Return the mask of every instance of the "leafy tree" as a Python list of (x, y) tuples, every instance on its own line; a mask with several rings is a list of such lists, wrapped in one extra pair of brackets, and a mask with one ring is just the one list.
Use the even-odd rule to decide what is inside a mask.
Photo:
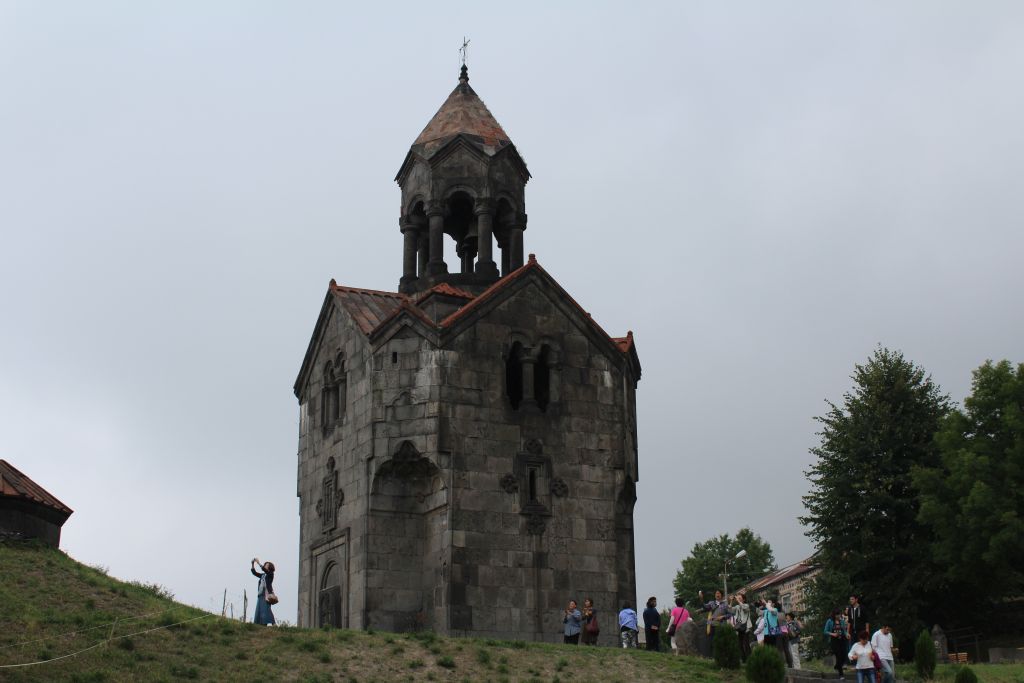
[[(771, 546), (748, 528), (742, 528), (733, 538), (725, 534), (694, 545), (689, 556), (682, 560), (681, 567), (673, 582), (676, 595), (693, 602), (700, 590), (705, 591), (707, 599), (711, 599), (715, 590), (722, 586), (722, 574), (725, 562), (729, 561), (730, 582), (737, 589), (747, 582), (777, 569)], [(746, 556), (737, 560), (735, 556), (742, 550), (746, 550)]]
[(934, 529), (936, 540), (933, 547), (936, 563), (948, 585), (970, 605), (985, 610), (985, 601), (1009, 595), (1019, 595), (1024, 588), (1024, 459), (1024, 363), (1014, 367), (1006, 360), (997, 363), (987, 362), (973, 372), (972, 394), (964, 400), (964, 409), (953, 411), (944, 421), (937, 436), (942, 462), (936, 467), (919, 467), (914, 470), (914, 485), (920, 492), (919, 521)]
[[(822, 580), (822, 590), (851, 586), (873, 613), (872, 625), (881, 616), (902, 634), (916, 631), (924, 614), (944, 598), (938, 589), (929, 553), (920, 550), (932, 541), (929, 531), (918, 519), (918, 493), (909, 476), (914, 467), (934, 467), (941, 461), (934, 436), (951, 403), (921, 367), (904, 358), (902, 353), (879, 347), (865, 364), (855, 366), (852, 389), (844, 394), (842, 405), (829, 402), (829, 410), (816, 420), (822, 424), (820, 445), (810, 450), (818, 460), (807, 473), (812, 489), (804, 498), (807, 513), (801, 520), (817, 547), (819, 561), (832, 575)], [(848, 595), (818, 595), (819, 601), (831, 601), (833, 606), (845, 606)]]
[(823, 630), (832, 610), (845, 607), (853, 591), (848, 574), (826, 565), (810, 582), (804, 593), (804, 633), (815, 636), (805, 641), (805, 648), (812, 657), (822, 657), (831, 653), (831, 644), (828, 637), (824, 635)]

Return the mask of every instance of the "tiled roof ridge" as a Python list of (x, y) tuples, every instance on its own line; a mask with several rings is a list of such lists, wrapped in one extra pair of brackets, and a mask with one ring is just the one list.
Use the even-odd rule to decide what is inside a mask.
[(451, 296), (468, 299), (474, 299), (475, 295), (459, 288), (453, 286), (446, 282), (442, 282), (432, 287), (416, 296), (415, 302), (418, 303), (424, 300), (433, 294), (437, 294)]
[(340, 285), (333, 279), (330, 280), (330, 288), (335, 291), (345, 291), (355, 293), (384, 296), (405, 300), (409, 299), (407, 295), (399, 292), (395, 292)]
[(0, 458), (0, 495), (27, 499), (67, 514), (72, 514), (73, 510), (7, 461)]

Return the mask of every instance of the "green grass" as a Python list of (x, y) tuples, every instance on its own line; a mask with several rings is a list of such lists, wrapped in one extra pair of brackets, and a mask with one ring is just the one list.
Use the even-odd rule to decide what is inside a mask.
[[(96, 646), (73, 657), (26, 668), (0, 669), (0, 681), (94, 682), (165, 681), (273, 681), (382, 683), (386, 681), (424, 681), (514, 683), (539, 682), (683, 680), (698, 683), (744, 683), (739, 672), (720, 672), (711, 661), (643, 651), (489, 639), (450, 639), (428, 632), (398, 634), (329, 629), (266, 628), (232, 621), (175, 602), (166, 587), (122, 582), (107, 576), (105, 569), (83, 566), (56, 550), (30, 546), (0, 544), (0, 565), (4, 571), (0, 595), (6, 619), (0, 631), (0, 666), (59, 657)], [(1024, 683), (1024, 666), (975, 668), (980, 680), (998, 683)], [(941, 683), (952, 683), (956, 671), (940, 666), (936, 676)]]

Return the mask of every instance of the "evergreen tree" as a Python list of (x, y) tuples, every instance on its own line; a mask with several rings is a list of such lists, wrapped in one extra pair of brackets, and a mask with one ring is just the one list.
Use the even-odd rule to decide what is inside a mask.
[[(913, 467), (935, 467), (940, 461), (934, 435), (951, 406), (948, 398), (923, 370), (896, 351), (878, 348), (865, 364), (855, 366), (852, 389), (844, 395), (841, 406), (830, 402), (826, 415), (816, 418), (822, 424), (820, 444), (811, 450), (818, 460), (807, 473), (812, 489), (804, 499), (807, 515), (801, 519), (818, 550), (817, 559), (831, 574), (821, 580), (821, 588), (851, 586), (873, 614), (872, 625), (881, 617), (901, 633), (915, 632), (932, 607), (939, 603), (929, 552), (921, 552), (932, 541), (928, 529), (918, 521), (918, 492), (910, 479)], [(836, 607), (845, 605), (850, 594), (819, 596), (820, 601)]]
[(932, 550), (948, 586), (961, 596), (961, 606), (969, 605), (985, 610), (985, 601), (1009, 595), (1019, 595), (1024, 588), (1024, 459), (1024, 363), (1014, 367), (1006, 360), (997, 363), (987, 362), (973, 373), (972, 394), (964, 400), (964, 409), (951, 412), (944, 421), (937, 438), (941, 451), (941, 463), (936, 467), (918, 467), (914, 473), (914, 483), (921, 496), (920, 521), (932, 527), (937, 538)]

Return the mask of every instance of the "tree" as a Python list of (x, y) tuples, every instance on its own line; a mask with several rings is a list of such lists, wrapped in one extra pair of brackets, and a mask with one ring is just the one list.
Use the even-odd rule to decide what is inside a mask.
[[(708, 599), (723, 585), (722, 574), (725, 563), (729, 561), (729, 576), (734, 588), (738, 588), (752, 579), (776, 570), (775, 560), (770, 545), (748, 528), (742, 528), (733, 538), (725, 534), (694, 545), (689, 556), (682, 560), (681, 569), (677, 573), (673, 583), (677, 595), (689, 601), (695, 599), (699, 591), (704, 590)], [(735, 556), (742, 550), (746, 550), (746, 556), (737, 560)]]
[[(828, 402), (829, 410), (816, 420), (822, 424), (820, 445), (810, 450), (818, 459), (807, 473), (812, 489), (804, 498), (807, 513), (801, 520), (817, 547), (817, 559), (830, 573), (820, 581), (822, 589), (851, 586), (874, 615), (873, 624), (881, 617), (902, 633), (915, 632), (928, 611), (941, 602), (930, 553), (921, 551), (931, 543), (930, 530), (919, 521), (918, 493), (909, 476), (915, 467), (934, 467), (941, 461), (934, 436), (951, 403), (921, 367), (904, 358), (902, 353), (879, 347), (864, 365), (855, 365), (852, 389), (844, 394), (842, 405)], [(833, 607), (845, 606), (848, 595), (818, 595), (819, 602), (831, 602)]]
[(970, 604), (984, 610), (986, 601), (1010, 595), (1020, 595), (1024, 587), (1024, 483), (1024, 363), (1014, 367), (1006, 360), (997, 363), (987, 362), (973, 372), (972, 394), (964, 400), (964, 409), (954, 411), (946, 417), (937, 436), (942, 459), (936, 467), (916, 467), (913, 481), (921, 496), (919, 521), (930, 526), (935, 533), (934, 556), (946, 582)]

